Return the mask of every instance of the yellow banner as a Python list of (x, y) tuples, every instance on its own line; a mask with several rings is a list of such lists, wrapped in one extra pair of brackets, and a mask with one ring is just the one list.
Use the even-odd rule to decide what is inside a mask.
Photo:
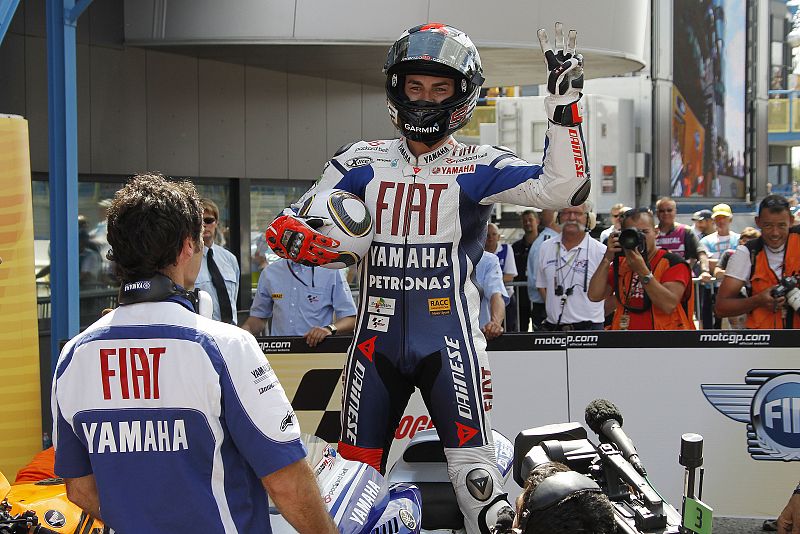
[(0, 470), (12, 481), (17, 470), (29, 461), (35, 453), (41, 450), (42, 440), (37, 312), (35, 278), (31, 180), (27, 121), (21, 117), (0, 115), (0, 222), (0, 336), (0, 427)]

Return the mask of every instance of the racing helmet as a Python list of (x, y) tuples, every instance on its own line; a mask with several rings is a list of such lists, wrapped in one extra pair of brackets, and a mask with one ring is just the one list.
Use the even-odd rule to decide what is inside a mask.
[[(477, 49), (467, 35), (454, 27), (439, 23), (431, 23), (410, 28), (390, 47), (383, 71), (387, 77), (386, 82), (387, 104), (391, 120), (404, 137), (431, 145), (463, 127), (471, 119), (484, 80), (480, 58)], [(405, 77), (408, 73), (453, 78), (456, 94), (439, 104), (426, 101), (410, 101), (405, 92)]]

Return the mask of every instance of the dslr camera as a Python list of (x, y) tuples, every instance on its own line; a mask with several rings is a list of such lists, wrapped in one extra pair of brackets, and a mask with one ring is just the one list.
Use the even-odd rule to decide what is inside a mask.
[(617, 257), (624, 256), (624, 250), (638, 250), (646, 259), (647, 253), (647, 249), (644, 234), (637, 228), (626, 228), (617, 234), (618, 241), (623, 251), (617, 254)]
[(800, 310), (800, 285), (800, 281), (797, 276), (783, 276), (780, 280), (778, 285), (772, 289), (770, 293), (773, 298), (785, 297), (787, 306), (796, 311)]

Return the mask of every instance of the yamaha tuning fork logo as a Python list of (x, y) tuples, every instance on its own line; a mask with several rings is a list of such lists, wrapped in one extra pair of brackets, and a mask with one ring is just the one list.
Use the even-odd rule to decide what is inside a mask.
[(746, 375), (744, 384), (702, 384), (701, 388), (708, 401), (719, 411), (733, 420), (747, 424), (747, 448), (752, 458), (756, 460), (777, 460), (790, 461), (800, 459), (800, 370), (750, 370)]

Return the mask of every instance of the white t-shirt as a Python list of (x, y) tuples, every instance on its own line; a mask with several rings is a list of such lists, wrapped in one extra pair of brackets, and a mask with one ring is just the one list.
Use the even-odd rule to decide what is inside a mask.
[[(604, 320), (604, 302), (590, 302), (587, 293), (589, 282), (606, 252), (606, 246), (591, 237), (587, 233), (580, 244), (568, 251), (562, 244), (560, 235), (543, 243), (540, 250), (536, 281), (536, 287), (546, 289), (545, 303), (547, 314), (547, 321), (553, 324), (571, 324), (586, 321), (598, 323)], [(557, 286), (564, 288), (562, 296), (555, 295)], [(567, 294), (571, 288), (571, 295)]]
[[(751, 269), (752, 269), (749, 249), (745, 245), (740, 245), (736, 250), (729, 260), (725, 271), (725, 275), (749, 284)], [(766, 253), (769, 266), (778, 277), (782, 277), (782, 273), (784, 258), (784, 251), (785, 247), (778, 251), (774, 251), (765, 245), (763, 249)]]

